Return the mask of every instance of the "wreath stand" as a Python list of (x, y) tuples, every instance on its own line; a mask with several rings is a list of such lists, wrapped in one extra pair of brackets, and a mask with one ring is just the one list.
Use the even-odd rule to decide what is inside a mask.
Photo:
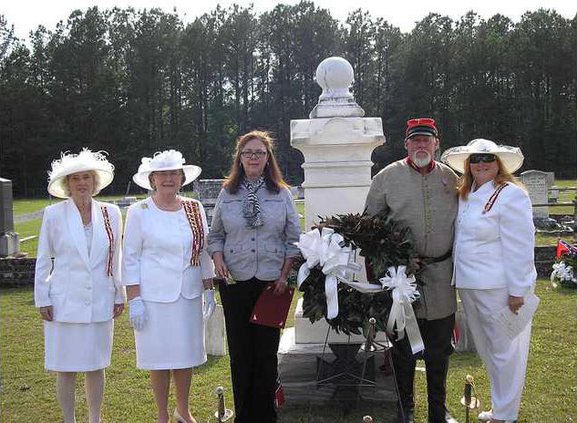
[[(328, 342), (330, 332), (332, 328), (328, 327), (321, 355), (316, 357), (317, 367), (317, 376), (316, 385), (317, 389), (330, 384), (336, 388), (332, 396), (333, 399), (342, 399), (344, 404), (348, 404), (348, 408), (358, 404), (362, 397), (362, 388), (375, 389), (377, 385), (375, 371), (375, 359), (378, 353), (383, 353), (386, 362), (385, 366), (394, 370), (391, 355), (388, 351), (392, 346), (388, 340), (382, 343), (376, 341), (375, 319), (371, 318), (369, 322), (369, 329), (365, 343), (350, 342), (350, 335), (347, 343), (332, 343)], [(398, 399), (399, 392), (396, 380), (393, 376), (395, 390)], [(330, 361), (327, 346), (334, 356), (334, 360)], [(357, 359), (360, 354), (360, 361)]]

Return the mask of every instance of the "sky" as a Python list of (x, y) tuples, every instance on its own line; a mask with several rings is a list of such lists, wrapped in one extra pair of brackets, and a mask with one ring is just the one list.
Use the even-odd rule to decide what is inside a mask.
[[(330, 10), (332, 16), (344, 22), (349, 12), (359, 8), (369, 11), (372, 17), (381, 17), (404, 32), (410, 32), (415, 24), (431, 12), (458, 19), (472, 9), (485, 19), (499, 13), (506, 16), (517, 22), (523, 13), (543, 8), (553, 9), (563, 17), (572, 19), (577, 13), (577, 2), (573, 0), (525, 0), (521, 1), (507, 0), (392, 0), (361, 0), (355, 1), (333, 0), (314, 0), (316, 5)], [(178, 14), (185, 23), (191, 22), (198, 16), (215, 9), (217, 3), (226, 8), (234, 2), (245, 7), (252, 3), (257, 14), (273, 9), (277, 3), (298, 4), (299, 0), (152, 0), (4, 0), (0, 6), (0, 14), (3, 14), (9, 25), (14, 25), (15, 35), (22, 39), (26, 39), (29, 33), (41, 25), (53, 30), (59, 21), (65, 21), (70, 13), (76, 9), (84, 10), (96, 4), (101, 10), (117, 6), (123, 8), (131, 6), (137, 9), (157, 7), (170, 12), (176, 7)]]

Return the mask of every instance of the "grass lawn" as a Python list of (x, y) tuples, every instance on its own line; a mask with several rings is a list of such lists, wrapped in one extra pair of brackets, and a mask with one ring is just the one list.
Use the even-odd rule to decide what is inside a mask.
[[(519, 421), (525, 423), (556, 423), (577, 421), (576, 396), (577, 319), (576, 314), (577, 291), (564, 288), (552, 289), (547, 281), (540, 281), (536, 291), (543, 301), (534, 320), (529, 365)], [(55, 376), (43, 370), (43, 345), (42, 324), (34, 305), (32, 289), (11, 289), (2, 291), (0, 299), (0, 342), (2, 385), (0, 422), (38, 421), (47, 422), (62, 421), (55, 395)], [(107, 371), (107, 383), (103, 409), (103, 423), (138, 423), (154, 421), (154, 405), (147, 372), (136, 369), (133, 335), (128, 325), (126, 312), (116, 322), (112, 364)], [(191, 396), (191, 409), (199, 422), (207, 422), (215, 409), (216, 400), (213, 388), (222, 384), (226, 389), (228, 406), (232, 406), (228, 356), (210, 358), (207, 364), (195, 371)], [(453, 356), (449, 373), (448, 406), (460, 420), (464, 422), (464, 413), (459, 405), (463, 390), (465, 376), (470, 373), (475, 377), (477, 393), (484, 405), (489, 402), (489, 388), (485, 372), (478, 358), (472, 354), (460, 353)], [(295, 414), (286, 409), (280, 422), (357, 422), (362, 410), (342, 418), (338, 406), (331, 409), (309, 410)], [(417, 422), (426, 422), (425, 378), (423, 372), (417, 372)], [(87, 418), (83, 385), (77, 383), (78, 421), (85, 422)], [(176, 400), (171, 395), (170, 403), (173, 408)], [(380, 421), (379, 416), (375, 414), (376, 422)], [(291, 407), (289, 397), (287, 407)]]

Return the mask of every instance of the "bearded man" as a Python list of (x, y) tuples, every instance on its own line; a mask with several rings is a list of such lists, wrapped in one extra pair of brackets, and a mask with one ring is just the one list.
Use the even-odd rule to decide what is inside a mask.
[(452, 336), (455, 321), (456, 303), (455, 288), (451, 285), (452, 273), (452, 262), (453, 228), (458, 206), (457, 190), (457, 175), (447, 166), (433, 159), (439, 147), (439, 134), (434, 120), (430, 118), (418, 118), (407, 121), (404, 144), (408, 154), (406, 158), (392, 163), (379, 172), (373, 179), (366, 201), (366, 210), (371, 216), (385, 211), (395, 221), (411, 229), (421, 268), (417, 275), (420, 300), (414, 307), (425, 350), (421, 353), (414, 355), (406, 337), (400, 341), (393, 340), (392, 356), (399, 396), (398, 423), (414, 422), (414, 380), (416, 360), (420, 358), (424, 359), (426, 367), (428, 399), (428, 423), (457, 422), (446, 409), (446, 381), (450, 355), (453, 351)]

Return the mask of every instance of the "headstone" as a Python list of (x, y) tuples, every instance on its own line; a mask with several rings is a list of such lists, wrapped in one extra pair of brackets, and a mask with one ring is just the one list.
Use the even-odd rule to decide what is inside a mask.
[(206, 213), (209, 226), (210, 226), (212, 219), (212, 215), (217, 198), (222, 186), (224, 179), (201, 179), (194, 181), (193, 186), (194, 191), (198, 194), (198, 198), (201, 202), (204, 208)]
[(12, 186), (12, 181), (7, 179), (0, 178), (0, 257), (5, 257), (13, 255), (19, 252), (19, 241), (18, 236), (14, 231), (13, 207)]
[[(523, 183), (527, 188), (532, 204), (548, 204), (548, 189), (553, 183), (551, 175), (551, 172), (544, 172), (536, 170), (529, 170), (521, 173), (520, 178)], [(539, 207), (533, 207), (533, 218), (549, 218), (549, 208), (546, 206), (541, 206)]]
[(205, 323), (205, 341), (206, 353), (209, 355), (221, 356), (226, 355), (227, 351), (226, 347), (225, 324), (223, 308), (221, 305), (217, 305), (213, 314), (209, 320)]

